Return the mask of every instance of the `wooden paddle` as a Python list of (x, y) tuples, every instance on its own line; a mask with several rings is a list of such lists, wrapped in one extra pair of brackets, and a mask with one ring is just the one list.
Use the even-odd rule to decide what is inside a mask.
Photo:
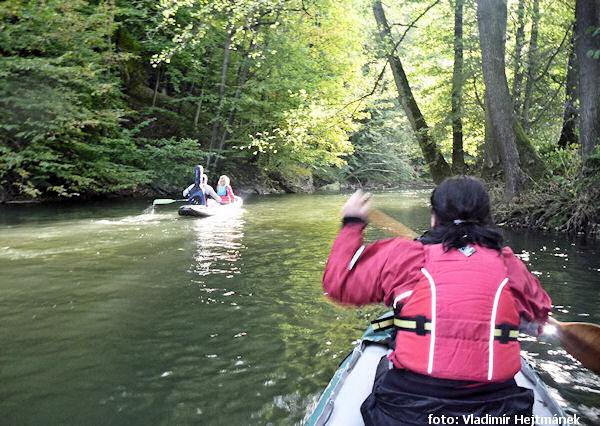
[(395, 235), (399, 237), (410, 239), (414, 239), (420, 236), (416, 232), (404, 225), (400, 222), (394, 219), (380, 211), (376, 209), (372, 209), (368, 214), (367, 221), (378, 226), (378, 227), (389, 230)]
[[(549, 323), (556, 327), (557, 333), (561, 343), (565, 350), (585, 367), (593, 371), (597, 374), (600, 374), (600, 326), (592, 323), (574, 322), (561, 322), (549, 317)], [(383, 213), (373, 208), (368, 215), (367, 221), (382, 228), (390, 230), (394, 234), (403, 238), (414, 239), (418, 234), (398, 221)]]
[(557, 333), (564, 349), (584, 366), (589, 369), (600, 375), (600, 326), (592, 323), (574, 322), (560, 322), (550, 317), (548, 323), (556, 327)]
[(156, 199), (153, 201), (153, 205), (164, 205), (173, 203), (178, 202), (185, 202), (189, 200), (185, 199), (177, 199), (179, 200), (173, 199)]

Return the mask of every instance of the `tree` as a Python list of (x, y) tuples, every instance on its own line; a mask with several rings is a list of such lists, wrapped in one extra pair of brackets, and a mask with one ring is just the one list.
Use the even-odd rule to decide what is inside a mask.
[(523, 127), (526, 134), (530, 128), (530, 108), (532, 101), (533, 92), (536, 80), (536, 72), (538, 41), (538, 36), (539, 32), (538, 27), (540, 13), (539, 10), (539, 0), (533, 0), (532, 11), (532, 23), (529, 47), (527, 58), (527, 70), (525, 88), (523, 96), (523, 100), (521, 116)]
[(600, 53), (600, 2), (596, 0), (576, 0), (577, 57), (579, 66), (580, 134), (582, 158), (583, 162), (595, 152), (596, 148), (600, 143), (600, 61), (598, 57)]
[[(364, 37), (369, 34), (360, 23), (358, 15), (364, 0), (353, 0), (342, 5), (328, 0), (307, 1), (297, 0), (250, 0), (242, 2), (189, 0), (184, 2), (174, 0), (161, 2), (162, 32), (169, 35), (161, 52), (155, 56), (160, 64), (170, 60), (169, 68), (177, 67), (185, 80), (199, 88), (200, 96), (190, 96), (177, 102), (193, 101), (194, 130), (199, 139), (199, 145), (211, 153), (209, 165), (213, 172), (243, 164), (259, 168), (261, 173), (269, 174), (278, 168), (284, 170), (292, 163), (300, 168), (314, 168), (329, 164), (343, 165), (343, 156), (352, 150), (348, 134), (358, 126), (353, 122), (366, 104), (360, 101), (348, 109), (349, 101), (364, 91), (365, 76), (362, 67), (368, 61), (363, 53)], [(201, 61), (203, 72), (193, 71)]]
[(67, 3), (55, 0), (41, 3), (14, 0), (2, 3), (0, 10), (2, 24), (0, 67), (2, 71), (0, 86), (0, 188), (12, 196), (24, 195), (29, 197), (52, 196), (72, 197), (85, 193), (99, 193), (130, 188), (148, 180), (148, 173), (135, 167), (136, 146), (119, 131), (119, 126), (126, 114), (119, 87), (119, 78), (112, 68), (127, 56), (112, 50), (115, 8), (111, 1), (93, 7), (81, 0), (76, 0)]
[[(252, 37), (247, 53), (238, 71), (238, 75), (235, 93), (233, 97), (233, 104), (230, 109), (226, 125), (223, 131), (222, 137), (218, 147), (218, 151), (221, 152), (230, 134), (238, 106), (237, 104), (239, 101), (244, 86), (248, 77), (251, 57), (257, 46), (256, 39), (256, 32)], [(218, 170), (218, 158), (216, 158), (214, 164), (214, 168)]]
[(219, 86), (217, 109), (213, 124), (209, 147), (209, 156), (206, 163), (206, 169), (210, 171), (210, 165), (212, 157), (211, 155), (216, 147), (218, 135), (222, 124), (222, 113), (225, 96), (226, 82), (230, 59), (231, 41), (235, 31), (231, 28), (233, 23), (229, 22), (226, 31), (226, 36), (223, 49), (223, 61), (221, 69), (221, 78)]
[(477, 12), (482, 58), (483, 75), (485, 84), (486, 105), (489, 109), (490, 122), (493, 138), (498, 147), (502, 163), (505, 185), (505, 199), (509, 200), (519, 194), (524, 184), (524, 175), (521, 169), (514, 128), (515, 120), (505, 72), (505, 39), (507, 19), (507, 5), (505, 0), (477, 0)]
[(577, 60), (575, 44), (575, 37), (576, 29), (574, 28), (572, 32), (567, 68), (567, 76), (565, 86), (565, 97), (563, 115), (563, 123), (558, 143), (558, 147), (566, 148), (570, 145), (578, 142), (576, 131), (576, 124), (578, 112), (576, 104), (577, 96)]
[(398, 94), (398, 98), (406, 114), (421, 149), (426, 162), (428, 164), (434, 182), (439, 183), (446, 177), (451, 175), (451, 171), (450, 167), (444, 158), (438, 146), (430, 135), (429, 128), (417, 104), (405, 73), (403, 67), (402, 63), (396, 52), (389, 25), (386, 18), (381, 2), (378, 0), (373, 3), (373, 10), (380, 34), (383, 45), (386, 52), (386, 56), (392, 70)]
[(515, 47), (513, 53), (513, 81), (512, 94), (515, 112), (519, 111), (520, 105), (521, 86), (523, 78), (523, 74), (521, 65), (522, 51), (524, 43), (525, 31), (525, 0), (519, 0), (517, 14), (517, 26), (515, 43)]
[(452, 96), (451, 94), (452, 110), (453, 147), (452, 154), (452, 169), (455, 174), (463, 174), (465, 170), (463, 143), (462, 115), (463, 111), (462, 104), (462, 90), (464, 78), (463, 39), (463, 6), (464, 0), (455, 0), (455, 15), (454, 38), (454, 64), (452, 80)]

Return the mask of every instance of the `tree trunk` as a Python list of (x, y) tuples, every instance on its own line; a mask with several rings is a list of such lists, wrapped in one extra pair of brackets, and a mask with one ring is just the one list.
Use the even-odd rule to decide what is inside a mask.
[(576, 134), (577, 108), (576, 104), (577, 96), (577, 61), (575, 45), (575, 36), (576, 28), (573, 28), (571, 43), (568, 61), (567, 76), (565, 91), (565, 98), (563, 120), (563, 124), (560, 137), (557, 145), (562, 148), (566, 148), (570, 145), (579, 142)]
[(466, 169), (464, 159), (462, 116), (462, 95), (464, 74), (463, 70), (464, 66), (463, 53), (463, 4), (464, 0), (455, 0), (455, 15), (454, 38), (454, 64), (452, 82), (452, 109), (451, 113), (452, 117), (453, 141), (452, 162), (452, 170), (454, 174), (464, 174)]
[(521, 66), (522, 52), (525, 35), (525, 0), (519, 0), (517, 15), (517, 29), (516, 34), (515, 49), (513, 53), (514, 72), (513, 81), (512, 94), (514, 110), (516, 112), (520, 110), (520, 99), (523, 77), (523, 71)]
[(532, 100), (534, 85), (536, 80), (535, 75), (537, 48), (539, 13), (539, 0), (533, 0), (532, 23), (530, 40), (527, 61), (527, 78), (523, 98), (523, 104), (521, 116), (524, 130), (527, 135), (530, 129), (530, 123), (529, 110)]
[(204, 85), (202, 82), (202, 87), (199, 98), (200, 98), (197, 104), (196, 108), (196, 112), (195, 112), (193, 124), (194, 124), (194, 129), (198, 130), (198, 126), (199, 118), (203, 101), (204, 92), (205, 88), (204, 89)]
[[(195, 82), (192, 82), (189, 86), (187, 96), (192, 96), (195, 86)], [(178, 105), (177, 114), (181, 116), (182, 112), (184, 102), (182, 101), (180, 101)], [(185, 85), (185, 81), (181, 83), (182, 88), (182, 92)]]
[[(237, 81), (237, 87), (235, 92), (233, 105), (229, 113), (227, 123), (223, 131), (223, 134), (217, 150), (221, 151), (229, 137), (229, 130), (233, 124), (237, 108), (236, 102), (240, 99), (243, 87), (245, 85), (248, 75), (250, 67), (251, 57), (256, 48), (256, 33), (252, 40), (248, 51), (244, 58), (244, 62), (240, 70)], [(218, 166), (218, 157), (215, 161), (215, 171)]]
[(374, 14), (380, 33), (382, 41), (387, 53), (387, 57), (391, 67), (398, 93), (399, 100), (406, 114), (423, 154), (424, 158), (430, 169), (434, 182), (439, 183), (447, 177), (451, 175), (451, 170), (438, 147), (431, 137), (427, 124), (415, 100), (400, 59), (392, 49), (394, 45), (392, 39), (390, 29), (380, 0), (376, 0), (373, 5)]
[(491, 130), (499, 151), (502, 163), (505, 185), (505, 199), (509, 200), (520, 193), (524, 183), (524, 178), (520, 166), (515, 133), (513, 127), (514, 119), (511, 101), (505, 71), (505, 41), (507, 18), (507, 7), (506, 0), (477, 0), (477, 17), (480, 36), (480, 42), (482, 57), (483, 74), (486, 90), (486, 103), (489, 108)]
[(494, 138), (493, 128), (492, 127), (487, 96), (485, 98), (485, 135), (484, 150), (485, 170), (487, 174), (492, 175), (496, 173), (501, 168), (501, 161), (497, 143)]
[(207, 158), (206, 169), (208, 172), (210, 165), (213, 156), (212, 152), (216, 146), (217, 139), (220, 127), (221, 127), (221, 118), (225, 92), (227, 74), (229, 65), (231, 42), (234, 32), (230, 23), (226, 30), (227, 35), (225, 40), (223, 62), (221, 73), (221, 77), (219, 89), (219, 97), (217, 109), (212, 131), (209, 147), (209, 154)]
[(161, 77), (161, 72), (162, 64), (159, 64), (157, 68), (157, 72), (155, 85), (152, 102), (152, 107), (154, 107), (155, 106), (158, 92), (160, 79)]
[(201, 90), (198, 102), (196, 108), (194, 119), (194, 129), (198, 130), (198, 123), (202, 105), (203, 103), (203, 99), (205, 88), (205, 84), (209, 69), (210, 57), (212, 53), (212, 49), (206, 52), (204, 63), (204, 70), (203, 75), (201, 81)]
[(588, 52), (600, 50), (600, 34), (593, 37), (591, 29), (600, 27), (600, 0), (576, 0), (577, 56), (579, 68), (580, 130), (580, 135), (583, 163), (591, 155), (595, 153), (596, 148), (600, 143), (600, 60), (592, 58)]
[(521, 168), (531, 177), (535, 179), (541, 178), (544, 174), (546, 167), (544, 163), (533, 146), (531, 140), (525, 132), (520, 122), (515, 117), (513, 124), (513, 129), (515, 134), (517, 147)]

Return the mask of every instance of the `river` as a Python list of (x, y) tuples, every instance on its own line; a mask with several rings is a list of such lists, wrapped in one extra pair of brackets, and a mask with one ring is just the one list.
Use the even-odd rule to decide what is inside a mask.
[[(340, 226), (338, 212), (347, 195), (321, 195), (257, 196), (246, 201), (244, 208), (221, 218), (196, 219), (178, 216), (176, 204), (149, 208), (149, 201), (136, 201), (0, 207), (0, 424), (13, 425), (163, 425), (169, 424), (252, 425), (288, 425), (301, 423), (336, 369), (371, 320), (386, 309), (378, 305), (359, 309), (343, 308), (325, 301), (320, 282), (327, 255)], [(505, 231), (507, 242), (539, 278), (553, 300), (558, 319), (600, 323), (600, 247), (549, 234)], [(530, 337), (521, 343), (524, 352), (560, 403), (590, 425), (600, 423), (600, 378), (578, 365), (563, 350), (555, 337), (547, 336), (537, 341)], [(420, 232), (429, 225), (428, 191), (404, 191), (374, 194), (374, 204)], [(367, 241), (387, 236), (383, 231), (368, 227)]]

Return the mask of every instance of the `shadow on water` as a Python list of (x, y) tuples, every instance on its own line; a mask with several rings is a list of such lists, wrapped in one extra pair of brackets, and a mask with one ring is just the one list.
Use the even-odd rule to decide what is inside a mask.
[[(330, 248), (340, 226), (338, 212), (347, 194), (256, 197), (228, 217), (192, 218), (178, 216), (176, 203), (147, 210), (148, 202), (129, 202), (67, 206), (37, 206), (33, 208), (0, 208), (0, 343), (0, 411), (6, 424), (279, 424), (299, 424), (336, 369), (371, 319), (386, 309), (378, 305), (349, 310), (330, 303), (323, 297), (321, 278)], [(546, 234), (506, 231), (507, 241), (551, 294), (558, 319), (600, 322), (600, 266), (597, 247)], [(521, 348), (557, 398), (591, 425), (600, 422), (600, 385), (598, 377), (578, 366), (550, 335), (540, 340), (525, 339)], [(429, 226), (428, 191), (405, 191), (374, 194), (373, 204), (421, 233)], [(390, 236), (370, 226), (365, 234), (368, 241)]]

